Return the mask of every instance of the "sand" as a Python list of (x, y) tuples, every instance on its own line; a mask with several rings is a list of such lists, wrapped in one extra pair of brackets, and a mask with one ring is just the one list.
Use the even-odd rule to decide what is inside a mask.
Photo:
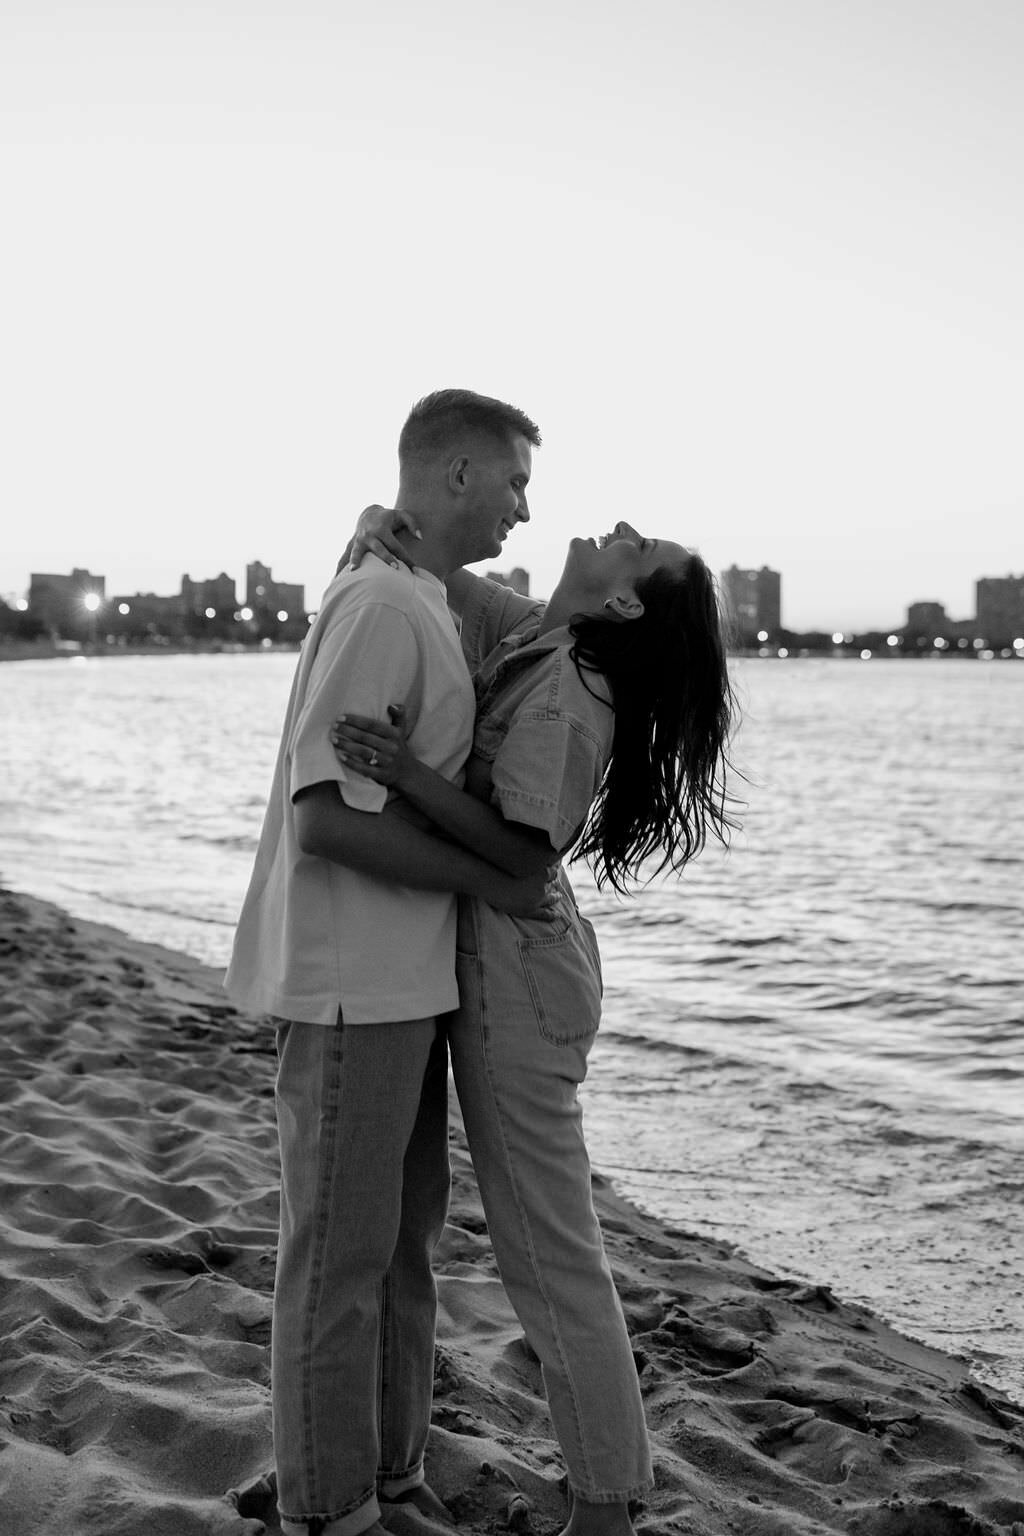
[[(218, 974), (185, 957), (75, 919), (40, 901), (0, 892), (2, 1208), (0, 1226), (0, 1533), (10, 1536), (245, 1536), (278, 1529), (272, 1492), (268, 1353), (277, 1205), (272, 1036), (224, 1002)], [(649, 1536), (800, 1536), (837, 1531), (869, 1536), (1024, 1535), (1024, 1410), (974, 1382), (960, 1362), (901, 1337), (878, 1319), (821, 1288), (773, 1277), (719, 1242), (667, 1226), (636, 1211), (598, 1178), (596, 1196), (630, 1328), (655, 1451), (658, 1485), (637, 1518)], [(461, 1128), (453, 1117), (454, 1199), (438, 1258), (441, 1309), (428, 1475), (465, 1531), (549, 1535), (564, 1521), (564, 1483), (533, 1357), (498, 1281)]]

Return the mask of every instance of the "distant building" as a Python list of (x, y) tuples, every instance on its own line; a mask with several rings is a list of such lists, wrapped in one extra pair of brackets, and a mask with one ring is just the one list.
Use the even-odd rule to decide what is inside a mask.
[(721, 573), (721, 585), (726, 607), (739, 642), (743, 644), (755, 643), (763, 631), (770, 640), (776, 639), (781, 628), (781, 574), (765, 566), (755, 570), (733, 566)]
[(278, 582), (273, 579), (271, 569), (257, 561), (246, 565), (246, 604), (257, 616), (284, 613), (292, 618), (305, 613), (304, 585), (300, 584)]
[(989, 577), (979, 579), (976, 584), (977, 632), (992, 646), (1005, 646), (1017, 638), (1024, 637), (1024, 575), (1023, 576)]
[(910, 604), (907, 611), (905, 630), (910, 635), (944, 636), (952, 626), (943, 604), (931, 601), (923, 601)]
[(175, 639), (181, 635), (184, 612), (183, 600), (180, 595), (163, 596), (152, 593), (136, 593), (112, 596), (105, 609), (104, 626), (107, 633), (134, 641), (157, 635)]
[(42, 573), (31, 573), (30, 578), (28, 604), (28, 612), (54, 634), (75, 635), (92, 621), (92, 617), (105, 598), (105, 578), (75, 567), (69, 575)]
[(529, 574), (524, 568), (514, 568), (508, 573), (489, 570), (486, 574), (489, 579), (510, 588), (519, 594), (525, 596), (529, 596), (530, 590), (530, 579)]
[(197, 582), (192, 580), (188, 574), (183, 575), (181, 586), (181, 607), (185, 614), (202, 615), (209, 609), (213, 609), (216, 617), (232, 616), (237, 606), (235, 580), (222, 571), (217, 577)]

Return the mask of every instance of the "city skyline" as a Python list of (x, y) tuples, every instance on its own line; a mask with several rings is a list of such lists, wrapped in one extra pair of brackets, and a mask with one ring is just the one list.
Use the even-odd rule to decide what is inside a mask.
[[(904, 602), (900, 618), (892, 616), (880, 623), (848, 624), (834, 618), (822, 624), (800, 625), (789, 618), (785, 608), (785, 573), (766, 565), (757, 568), (735, 562), (715, 573), (733, 623), (743, 629), (746, 605), (755, 628), (766, 622), (770, 629), (795, 633), (878, 632), (946, 626), (961, 631), (980, 620), (984, 588), (988, 590), (987, 607), (994, 607), (993, 588), (1010, 589), (999, 601), (1016, 615), (1011, 622), (1015, 630), (1024, 627), (1024, 573), (980, 574), (973, 579), (975, 602), (970, 613), (953, 614), (941, 600), (917, 598)], [(160, 592), (151, 587), (114, 586), (105, 573), (86, 566), (63, 571), (32, 572), (24, 594), (0, 593), (0, 601), (23, 611), (29, 608), (30, 583), (44, 584), (51, 579), (68, 594), (78, 577), (79, 597), (89, 596), (89, 613), (133, 600), (150, 599), (162, 605), (180, 601), (189, 609), (215, 616), (206, 592), (217, 589), (217, 611), (236, 606), (251, 617), (251, 605), (275, 611), (279, 619), (295, 618), (296, 613), (315, 613), (318, 601), (305, 585), (273, 576), (271, 564), (255, 559), (245, 562), (244, 597), (237, 596), (241, 581), (225, 569), (195, 577), (184, 571), (174, 592)], [(493, 561), (480, 562), (481, 572), (508, 583), (515, 577), (523, 578), (532, 596), (546, 598), (549, 594), (537, 590), (530, 571), (519, 565), (510, 566), (511, 575), (495, 570)], [(92, 602), (93, 593), (103, 593), (100, 604)], [(230, 599), (225, 594), (225, 582), (230, 584)]]
[(626, 13), (604, 0), (570, 0), (557, 10), (526, 0), (513, 17), (443, 0), (429, 9), (393, 0), (361, 13), (315, 0), (203, 0), (114, 8), (103, 0), (46, 8), (11, 0), (0, 9), (0, 182), (6, 214), (0, 280), (10, 296), (0, 370), (6, 448), (0, 462), (0, 591), (21, 591), (29, 573), (82, 564), (106, 571), (113, 586), (168, 590), (184, 571), (241, 570), (233, 551), (260, 548), (313, 594), (324, 590), (361, 506), (395, 496), (397, 431), (415, 398), (459, 384), (516, 402), (541, 425), (529, 526), (515, 532), (500, 558), (531, 569), (538, 592), (552, 590), (570, 536), (603, 532), (619, 518), (697, 548), (715, 571), (739, 559), (785, 571), (787, 619), (797, 628), (885, 626), (912, 601), (940, 601), (952, 615), (968, 615), (975, 573), (1008, 574), (1024, 566), (1024, 491), (1017, 420), (1024, 391), (1024, 203), (1024, 8), (1007, 0), (905, 0), (884, 8), (804, 1), (641, 0)]

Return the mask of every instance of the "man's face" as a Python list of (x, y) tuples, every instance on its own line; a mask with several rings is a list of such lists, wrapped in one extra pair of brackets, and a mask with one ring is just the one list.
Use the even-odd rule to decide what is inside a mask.
[(462, 564), (494, 558), (500, 554), (504, 540), (517, 523), (527, 521), (530, 516), (526, 492), (532, 469), (532, 446), (525, 437), (518, 435), (503, 443), (483, 440), (468, 458), (464, 473), (464, 491), (457, 517), (457, 532)]

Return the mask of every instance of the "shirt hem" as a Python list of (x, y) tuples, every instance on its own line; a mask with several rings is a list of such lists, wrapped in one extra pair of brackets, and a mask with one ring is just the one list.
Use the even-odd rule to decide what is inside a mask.
[(389, 1023), (422, 1020), (455, 1010), (459, 1005), (458, 991), (454, 984), (434, 994), (410, 993), (383, 1000), (379, 994), (354, 993), (321, 995), (314, 999), (285, 995), (268, 988), (226, 985), (225, 989), (232, 1002), (251, 1015), (268, 1015), (284, 1020), (335, 1026), (339, 1010), (347, 1024)]

